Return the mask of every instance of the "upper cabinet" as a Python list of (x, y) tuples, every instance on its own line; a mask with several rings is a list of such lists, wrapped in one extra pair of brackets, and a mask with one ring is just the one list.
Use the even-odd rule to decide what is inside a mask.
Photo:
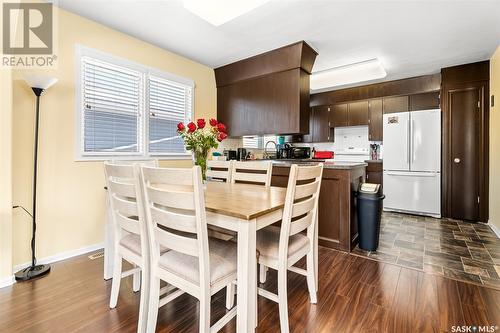
[(436, 109), (440, 108), (440, 92), (432, 92), (430, 93), (426, 93), (411, 95), (409, 100), (410, 104), (410, 111), (426, 110), (431, 109)]
[(348, 106), (347, 102), (342, 104), (338, 104), (331, 106), (331, 111), (329, 117), (329, 126), (332, 127), (339, 127), (348, 126)]
[(329, 126), (329, 117), (331, 113), (331, 107), (327, 106), (319, 106), (311, 108), (310, 119), (310, 123), (309, 134), (305, 135), (301, 137), (292, 137), (295, 142), (313, 143), (320, 142), (326, 142), (333, 141), (332, 130)]
[(369, 106), (368, 101), (360, 101), (348, 103), (348, 126), (368, 125), (369, 115)]
[(369, 101), (369, 141), (383, 141), (383, 104), (382, 99), (375, 99)]
[(226, 124), (230, 136), (276, 134), (305, 134), (309, 132), (309, 125), (310, 109), (309, 105), (310, 91), (309, 78), (317, 53), (304, 41), (297, 43), (268, 52), (221, 67), (215, 69), (217, 88), (217, 118)]
[(405, 112), (409, 111), (409, 96), (398, 96), (396, 97), (392, 97), (384, 98), (383, 101), (383, 113), (390, 113)]

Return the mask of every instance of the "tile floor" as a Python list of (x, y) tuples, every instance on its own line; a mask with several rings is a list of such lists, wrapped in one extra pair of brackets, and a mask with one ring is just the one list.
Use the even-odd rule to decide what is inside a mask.
[(457, 280), (475, 283), (500, 289), (500, 240), (488, 225), (480, 223), (472, 223), (448, 219), (434, 219), (434, 218), (384, 212), (382, 217), (379, 247), (377, 251), (367, 252), (357, 247), (352, 253), (373, 259), (448, 277)]

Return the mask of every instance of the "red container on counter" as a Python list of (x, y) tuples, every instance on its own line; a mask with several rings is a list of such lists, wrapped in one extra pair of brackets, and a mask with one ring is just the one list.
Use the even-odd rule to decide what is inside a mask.
[(330, 151), (315, 151), (314, 157), (312, 158), (317, 159), (333, 159), (334, 157), (334, 152)]

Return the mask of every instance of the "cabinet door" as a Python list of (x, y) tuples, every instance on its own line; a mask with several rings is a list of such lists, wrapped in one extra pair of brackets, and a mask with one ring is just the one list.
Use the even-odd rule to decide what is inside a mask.
[(347, 103), (343, 103), (345, 104), (339, 104), (333, 105), (330, 114), (329, 123), (330, 121), (330, 127), (339, 127), (348, 126), (348, 107)]
[(424, 110), (435, 109), (440, 109), (440, 92), (432, 92), (430, 93), (424, 93), (420, 94), (410, 95), (409, 99), (410, 105), (410, 111)]
[(313, 134), (313, 142), (326, 142), (330, 141), (330, 128), (328, 123), (329, 121), (329, 115), (331, 112), (331, 107), (327, 106), (320, 106), (318, 107), (314, 107), (313, 117), (314, 121), (314, 127), (312, 132)]
[(368, 101), (360, 101), (358, 102), (353, 102), (348, 104), (348, 125), (351, 126), (368, 125)]
[(370, 100), (369, 103), (369, 140), (374, 141), (383, 141), (383, 114), (382, 99), (377, 100)]
[(383, 101), (383, 112), (386, 113), (392, 113), (405, 112), (409, 111), (409, 97), (407, 96), (399, 96), (397, 97), (392, 97), (384, 98)]
[(310, 108), (309, 128), (309, 134), (303, 135), (302, 138), (302, 142), (307, 143), (312, 143), (313, 141), (313, 136), (315, 124), (315, 118), (314, 116), (315, 112), (315, 108)]

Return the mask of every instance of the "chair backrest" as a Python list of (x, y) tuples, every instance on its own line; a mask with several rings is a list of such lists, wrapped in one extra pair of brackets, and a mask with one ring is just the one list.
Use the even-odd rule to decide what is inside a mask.
[(245, 183), (260, 184), (269, 187), (271, 183), (272, 169), (272, 161), (236, 161), (233, 163), (231, 181), (233, 183)]
[(200, 278), (200, 284), (205, 284), (209, 282), (208, 241), (204, 195), (202, 181), (201, 170), (198, 165), (191, 168), (162, 168), (142, 167), (140, 172), (144, 194), (146, 220), (151, 249), (151, 262), (153, 266), (158, 265), (160, 254), (160, 245), (174, 251), (199, 258)]
[(115, 164), (111, 162), (104, 163), (110, 210), (115, 232), (115, 243), (119, 243), (122, 237), (130, 233), (135, 234), (140, 236), (141, 244), (141, 253), (146, 255), (149, 251), (147, 236), (147, 228), (145, 223), (141, 187), (138, 175), (138, 170), (136, 166), (141, 163)]
[(209, 160), (207, 163), (206, 178), (210, 181), (218, 181), (231, 182), (231, 177), (233, 161), (224, 161)]
[(320, 192), (323, 169), (323, 164), (321, 163), (315, 166), (300, 166), (293, 164), (291, 168), (288, 182), (280, 234), (279, 255), (279, 260), (286, 260), (288, 252), (288, 243), (289, 237), (307, 229), (307, 235), (312, 243), (315, 234), (318, 206), (318, 201)]

